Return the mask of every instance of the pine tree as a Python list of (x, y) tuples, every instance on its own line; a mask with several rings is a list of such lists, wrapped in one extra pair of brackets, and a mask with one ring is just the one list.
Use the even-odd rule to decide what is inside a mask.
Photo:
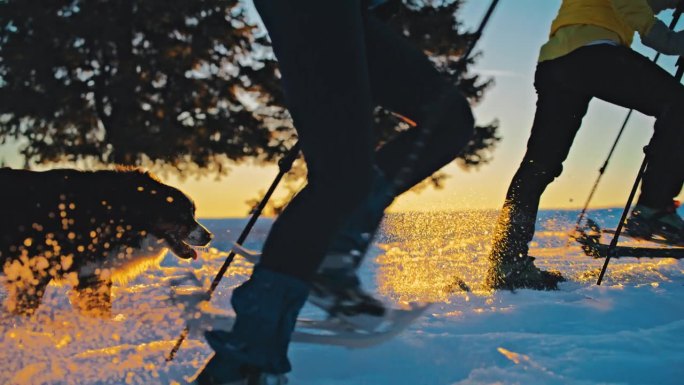
[[(0, 143), (10, 140), (20, 141), (22, 157), (31, 165), (88, 159), (96, 162), (147, 166), (162, 164), (183, 175), (211, 173), (225, 174), (230, 161), (269, 162), (279, 157), (296, 139), (283, 102), (276, 62), (266, 35), (251, 23), (244, 5), (237, 0), (88, 0), (5, 0), (0, 3)], [(468, 64), (457, 61), (472, 34), (462, 32), (455, 16), (463, 1), (429, 4), (413, 2), (399, 5), (384, 17), (430, 54), (439, 69), (450, 76), (473, 102), (479, 101), (491, 83), (467, 72)], [(495, 123), (478, 128), (478, 135), (461, 158), (467, 166), (486, 163), (498, 138)], [(407, 127), (385, 111), (379, 110), (377, 116), (380, 141)]]

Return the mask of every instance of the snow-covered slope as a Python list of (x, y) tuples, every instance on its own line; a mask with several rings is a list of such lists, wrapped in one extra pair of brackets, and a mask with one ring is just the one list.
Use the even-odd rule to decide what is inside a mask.
[[(432, 300), (437, 303), (408, 331), (387, 344), (361, 350), (295, 344), (290, 351), (294, 369), (290, 376), (293, 385), (393, 384), (684, 384), (684, 264), (673, 260), (615, 260), (601, 288), (594, 284), (601, 262), (584, 256), (574, 243), (567, 244), (567, 233), (576, 212), (546, 211), (540, 215), (539, 228), (532, 251), (541, 266), (560, 270), (570, 280), (562, 284), (560, 292), (487, 292), (482, 285), (491, 228), (496, 214), (489, 212), (414, 214), (393, 214), (385, 223), (381, 234), (361, 272), (364, 283), (391, 303)], [(196, 333), (184, 343), (176, 359), (168, 364), (164, 359), (189, 316), (170, 300), (169, 282), (192, 270), (207, 285), (227, 254), (217, 251), (204, 254), (198, 261), (187, 263), (167, 255), (160, 269), (150, 271), (124, 287), (115, 287), (114, 319), (106, 320), (84, 318), (70, 309), (66, 287), (50, 287), (37, 316), (27, 320), (0, 312), (0, 384), (163, 384), (180, 383), (203, 363), (210, 351)], [(228, 309), (231, 290), (248, 276), (251, 267), (238, 257), (211, 303), (214, 307)], [(240, 232), (245, 220), (213, 220), (204, 222), (217, 236), (212, 247), (225, 251)], [(271, 222), (262, 220), (246, 246), (259, 249)], [(615, 224), (617, 211), (603, 210), (591, 214), (605, 225)], [(305, 307), (303, 314), (309, 318), (321, 315), (315, 308)], [(473, 291), (462, 292), (462, 281)]]

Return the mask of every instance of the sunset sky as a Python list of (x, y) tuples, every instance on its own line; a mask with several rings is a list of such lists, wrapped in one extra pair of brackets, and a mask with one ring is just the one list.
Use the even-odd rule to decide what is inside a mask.
[[(532, 81), (539, 48), (546, 40), (550, 25), (560, 4), (560, 0), (502, 0), (477, 48), (483, 53), (473, 70), (478, 73), (495, 78), (495, 84), (486, 95), (482, 103), (474, 108), (477, 121), (483, 124), (499, 118), (503, 140), (495, 151), (493, 162), (476, 171), (465, 172), (452, 164), (445, 169), (451, 175), (444, 189), (404, 194), (392, 207), (393, 211), (417, 210), (421, 211), (472, 208), (498, 208), (502, 203), (508, 184), (522, 157), (534, 114), (536, 97)], [(547, 190), (542, 199), (542, 208), (576, 208), (583, 204), (624, 118), (628, 110), (594, 99), (561, 175)], [(278, 170), (274, 167), (235, 166), (229, 177), (216, 181), (211, 177), (199, 180), (188, 180), (181, 182), (174, 178), (165, 179), (167, 183), (178, 186), (195, 199), (201, 217), (222, 217), (245, 216), (248, 208), (245, 201), (256, 197), (268, 187)], [(618, 206), (623, 205), (642, 159), (642, 148), (648, 141), (652, 132), (653, 120), (637, 113), (633, 116), (594, 200), (593, 207)], [(490, 2), (483, 0), (469, 0), (460, 15), (467, 28), (475, 29)], [(18, 166), (13, 147), (0, 147), (0, 159), (4, 159), (14, 166)], [(638, 39), (633, 48), (652, 58), (654, 52), (638, 43)], [(659, 63), (672, 72), (675, 58), (665, 57)], [(659, 17), (668, 23), (672, 13), (661, 13)]]

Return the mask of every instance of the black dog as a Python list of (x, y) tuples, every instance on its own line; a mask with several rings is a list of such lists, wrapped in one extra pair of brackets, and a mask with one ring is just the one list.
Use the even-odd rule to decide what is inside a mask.
[(192, 246), (205, 246), (212, 238), (212, 234), (195, 220), (195, 205), (187, 196), (177, 189), (162, 183), (149, 173), (130, 169), (90, 172), (62, 169), (43, 172), (35, 172), (2, 168), (0, 172), (0, 259), (9, 293), (7, 305), (11, 312), (31, 315), (38, 306), (47, 286), (51, 280), (64, 280), (75, 289), (71, 302), (75, 307), (90, 313), (108, 315), (111, 308), (111, 289), (112, 279), (125, 281), (159, 261), (169, 249), (180, 258), (187, 259), (198, 257)]

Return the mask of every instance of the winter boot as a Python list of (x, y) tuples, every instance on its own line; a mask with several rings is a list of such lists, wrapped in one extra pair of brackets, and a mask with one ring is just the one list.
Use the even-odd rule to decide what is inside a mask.
[(386, 311), (385, 305), (380, 301), (364, 291), (361, 286), (354, 267), (350, 266), (348, 270), (328, 271), (318, 274), (313, 282), (309, 301), (327, 312), (332, 318), (339, 318), (359, 329), (371, 331), (383, 322)]
[[(249, 373), (244, 370), (244, 377), (234, 381), (224, 382), (217, 382), (212, 379), (203, 378), (204, 382), (200, 382), (200, 378), (195, 379), (188, 383), (188, 385), (204, 385), (208, 384), (215, 385), (284, 385), (288, 384), (287, 376), (281, 375), (273, 375), (256, 372)], [(213, 355), (203, 370), (203, 373), (214, 371), (225, 371), (227, 367), (221, 362), (222, 360)]]
[(498, 221), (494, 237), (492, 249), (490, 256), (490, 265), (485, 278), (485, 285), (491, 289), (498, 290), (532, 289), (537, 290), (557, 290), (559, 282), (565, 281), (559, 271), (544, 271), (534, 265), (534, 257), (528, 256), (528, 242), (532, 239), (534, 232), (535, 216), (521, 210), (515, 210), (508, 204), (503, 209)]
[(232, 331), (215, 330), (206, 332), (205, 337), (215, 354), (206, 366), (199, 374), (196, 380), (200, 385), (215, 384), (275, 385), (285, 384), (283, 374), (289, 372), (291, 368), (287, 355), (290, 338), (295, 326), (297, 317), (309, 294), (309, 286), (301, 280), (256, 266), (250, 280), (234, 290), (231, 302), (236, 314), (236, 320)]
[(547, 271), (540, 269), (534, 265), (535, 258), (527, 255), (514, 258), (507, 258), (491, 266), (488, 271), (485, 284), (492, 289), (499, 290), (534, 289), (535, 290), (557, 290), (559, 282), (566, 281), (559, 271)]
[(661, 210), (655, 209), (640, 204), (636, 204), (625, 224), (625, 231), (631, 237), (649, 240), (655, 237), (661, 238), (666, 242), (673, 245), (684, 246), (684, 220), (677, 214), (675, 202), (672, 205)]
[(379, 323), (385, 313), (385, 308), (381, 301), (377, 300), (362, 290), (357, 274), (357, 270), (373, 240), (375, 234), (383, 217), (384, 210), (392, 201), (394, 197), (392, 186), (380, 171), (376, 171), (376, 176), (369, 196), (362, 206), (356, 209), (350, 216), (346, 223), (333, 241), (321, 265), (318, 273), (312, 283), (312, 290), (308, 301), (328, 312), (332, 317), (343, 316), (347, 319), (356, 318), (369, 328), (373, 327), (375, 317)]

